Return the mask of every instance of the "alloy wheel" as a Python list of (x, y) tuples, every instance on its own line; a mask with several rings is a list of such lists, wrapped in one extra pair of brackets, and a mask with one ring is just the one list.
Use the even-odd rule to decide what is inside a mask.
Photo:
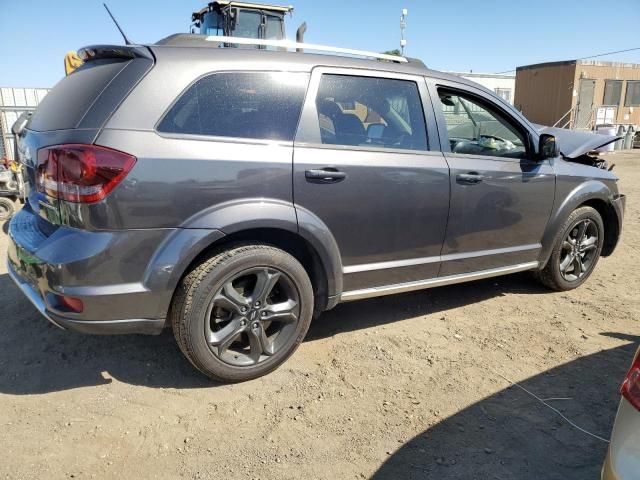
[(560, 272), (565, 281), (572, 282), (577, 281), (585, 275), (594, 263), (598, 249), (599, 235), (598, 225), (590, 219), (581, 219), (574, 224), (569, 230), (567, 235), (562, 244), (559, 266)]
[(233, 366), (251, 366), (263, 362), (286, 346), (295, 333), (300, 314), (300, 303), (298, 290), (289, 276), (276, 268), (268, 267), (259, 267), (245, 270), (227, 280), (212, 298), (206, 312), (205, 323), (205, 337), (213, 354), (222, 361)]

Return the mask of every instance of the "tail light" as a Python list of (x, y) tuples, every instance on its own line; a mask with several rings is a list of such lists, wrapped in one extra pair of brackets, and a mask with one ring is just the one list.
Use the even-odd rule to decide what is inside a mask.
[(37, 190), (55, 198), (78, 203), (92, 203), (100, 201), (122, 181), (133, 167), (136, 161), (135, 157), (125, 153), (104, 147), (93, 145), (69, 144), (48, 147), (38, 150), (38, 160), (36, 176)]
[(636, 356), (632, 365), (621, 387), (621, 395), (630, 402), (636, 409), (640, 411), (640, 351)]

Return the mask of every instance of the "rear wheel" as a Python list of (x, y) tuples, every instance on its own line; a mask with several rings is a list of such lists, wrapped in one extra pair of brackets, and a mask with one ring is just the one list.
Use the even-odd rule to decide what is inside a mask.
[(14, 203), (8, 198), (4, 197), (0, 197), (0, 221), (6, 221), (10, 219), (13, 215), (15, 211)]
[(174, 296), (170, 315), (175, 337), (183, 353), (197, 369), (213, 379), (229, 382), (249, 380), (263, 375), (277, 368), (297, 349), (307, 332), (312, 316), (314, 300), (311, 283), (305, 270), (295, 258), (280, 249), (265, 245), (244, 245), (231, 248), (211, 257), (186, 275)]
[(537, 278), (546, 286), (557, 291), (564, 291), (573, 289), (584, 283), (593, 271), (598, 260), (603, 246), (604, 234), (604, 227), (602, 219), (599, 213), (591, 207), (582, 207), (573, 211), (557, 235), (553, 251), (545, 268), (537, 272)]

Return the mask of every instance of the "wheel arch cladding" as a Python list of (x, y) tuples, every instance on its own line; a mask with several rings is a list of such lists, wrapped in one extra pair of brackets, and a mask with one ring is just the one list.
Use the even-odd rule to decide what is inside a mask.
[(151, 290), (159, 289), (166, 292), (168, 300), (161, 310), (167, 313), (171, 298), (181, 278), (205, 257), (231, 243), (266, 243), (277, 247), (293, 255), (305, 268), (309, 274), (317, 297), (316, 310), (323, 310), (328, 307), (328, 299), (340, 294), (342, 290), (342, 266), (337, 245), (327, 226), (314, 216), (306, 212), (301, 212), (302, 221), (298, 222), (298, 216), (292, 204), (277, 200), (253, 199), (249, 201), (231, 202), (207, 209), (185, 222), (167, 238), (156, 252), (146, 272), (145, 285)]
[(608, 256), (612, 254), (616, 246), (619, 239), (620, 225), (618, 217), (614, 208), (610, 202), (598, 198), (594, 198), (583, 203), (579, 206), (589, 206), (595, 209), (599, 213), (602, 218), (604, 226), (604, 241), (601, 256)]
[(194, 258), (183, 272), (183, 276), (211, 256), (233, 246), (252, 244), (258, 244), (269, 245), (280, 249), (288, 253), (298, 260), (309, 276), (313, 287), (315, 298), (315, 310), (319, 313), (327, 308), (328, 297), (335, 295), (330, 289), (330, 285), (335, 285), (335, 276), (339, 273), (328, 269), (326, 263), (322, 261), (319, 253), (312, 244), (300, 235), (285, 229), (269, 227), (262, 227), (236, 231), (217, 240), (206, 247)]
[(269, 198), (247, 198), (218, 204), (195, 215), (183, 223), (183, 227), (194, 228), (213, 228), (221, 230), (225, 235), (237, 234), (243, 231), (262, 229), (274, 229), (299, 235), (318, 256), (326, 274), (327, 292), (328, 296), (335, 296), (341, 294), (343, 285), (341, 256), (336, 242), (327, 225), (319, 218), (311, 212), (299, 206), (294, 207), (291, 202)]
[(611, 254), (617, 243), (619, 235), (619, 221), (610, 200), (612, 193), (604, 183), (596, 180), (590, 180), (579, 185), (566, 195), (564, 197), (558, 207), (554, 209), (542, 239), (542, 248), (540, 258), (540, 267), (544, 267), (549, 259), (553, 250), (554, 242), (559, 229), (574, 210), (583, 206), (590, 206), (598, 211), (603, 220), (605, 231), (605, 242), (601, 255), (606, 256)]

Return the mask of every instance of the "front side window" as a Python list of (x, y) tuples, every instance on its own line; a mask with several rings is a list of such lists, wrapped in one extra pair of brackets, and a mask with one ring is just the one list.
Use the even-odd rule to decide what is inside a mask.
[(514, 158), (524, 158), (526, 154), (526, 147), (525, 136), (516, 128), (496, 109), (489, 108), (472, 97), (445, 90), (439, 90), (439, 95), (452, 153)]
[(606, 80), (604, 90), (603, 105), (608, 106), (617, 106), (620, 104), (622, 89), (622, 80)]
[(276, 72), (225, 72), (211, 74), (197, 81), (183, 93), (162, 119), (157, 128), (158, 132), (185, 134), (292, 141), (295, 133), (308, 81), (308, 73)]
[(427, 150), (427, 143), (425, 121), (417, 85), (414, 81), (343, 75), (322, 74), (316, 101), (322, 144), (417, 150)]
[(627, 84), (625, 98), (625, 106), (640, 106), (640, 81), (627, 81)]

